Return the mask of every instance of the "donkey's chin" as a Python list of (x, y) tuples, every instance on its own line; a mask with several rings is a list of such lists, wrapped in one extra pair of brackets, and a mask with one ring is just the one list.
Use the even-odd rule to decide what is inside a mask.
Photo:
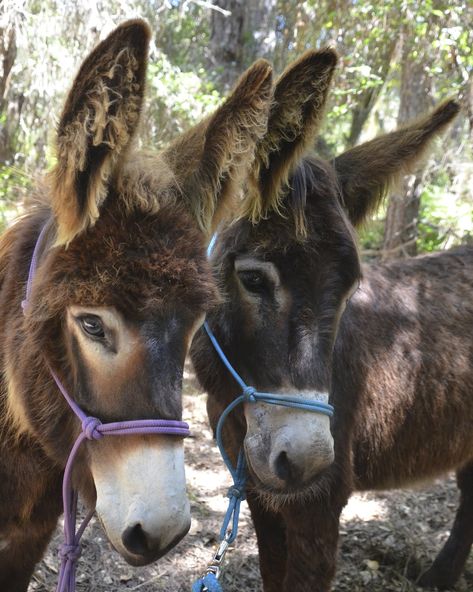
[(328, 472), (324, 471), (303, 489), (282, 492), (278, 490), (272, 490), (264, 486), (255, 485), (255, 493), (262, 505), (269, 511), (278, 512), (294, 504), (306, 504), (317, 503), (317, 500), (322, 499), (328, 495), (330, 491), (330, 479), (326, 477)]
[(249, 470), (249, 489), (252, 489), (259, 499), (262, 504), (270, 511), (279, 511), (285, 507), (295, 503), (309, 503), (328, 494), (330, 487), (329, 469), (331, 465), (329, 465), (311, 478), (297, 487), (283, 486), (276, 481), (261, 480), (256, 472), (252, 469), (251, 462), (247, 456), (247, 462)]

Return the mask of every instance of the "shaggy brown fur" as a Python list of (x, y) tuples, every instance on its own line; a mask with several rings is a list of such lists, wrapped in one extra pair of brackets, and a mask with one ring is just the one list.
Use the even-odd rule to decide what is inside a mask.
[(52, 174), (52, 206), (59, 223), (58, 244), (68, 243), (82, 230), (94, 222), (99, 217), (99, 208), (107, 194), (110, 176), (116, 168), (117, 162), (130, 143), (137, 125), (145, 88), (146, 60), (151, 31), (145, 23), (137, 21), (118, 28), (85, 60), (80, 69), (73, 86), (74, 92), (69, 93), (59, 124), (57, 134), (57, 165)]
[[(246, 209), (257, 206), (252, 201), (261, 199), (259, 195), (246, 196), (242, 204), (238, 204), (241, 182), (247, 175), (248, 163), (253, 161), (255, 144), (267, 131), (267, 121), (263, 114), (267, 115), (268, 101), (270, 97), (268, 81), (271, 75), (269, 64), (263, 60), (259, 60), (241, 79), (237, 89), (224, 105), (212, 116), (174, 141), (165, 153), (165, 157), (179, 179), (185, 195), (189, 196), (190, 206), (201, 227), (211, 234), (225, 215), (226, 210), (231, 207)], [(221, 196), (218, 202), (214, 199), (216, 195)]]
[[(324, 106), (337, 61), (337, 55), (331, 48), (317, 52), (308, 51), (284, 71), (275, 86), (273, 103), (268, 123), (268, 133), (258, 142), (255, 161), (248, 183), (250, 191), (255, 191), (258, 197), (248, 202), (249, 216), (255, 223), (272, 209), (280, 210), (282, 197), (287, 189), (288, 179), (295, 166), (302, 156), (310, 147), (322, 119)], [(303, 221), (301, 221), (299, 232), (304, 233)]]
[[(104, 421), (154, 417), (181, 418), (181, 385), (184, 360), (191, 336), (207, 309), (217, 301), (217, 290), (206, 260), (205, 248), (209, 232), (230, 206), (232, 187), (252, 164), (256, 142), (266, 129), (272, 90), (271, 69), (265, 61), (257, 62), (241, 79), (230, 98), (209, 119), (193, 128), (161, 155), (133, 151), (132, 144), (143, 102), (149, 27), (139, 20), (124, 23), (93, 51), (80, 68), (64, 108), (57, 133), (57, 163), (49, 178), (48, 193), (39, 196), (40, 204), (19, 220), (0, 239), (0, 349), (2, 369), (0, 392), (0, 588), (4, 592), (25, 592), (35, 564), (41, 557), (61, 511), (60, 483), (67, 455), (79, 431), (79, 424), (53, 382), (47, 364), (52, 367), (81, 407)], [(81, 329), (70, 330), (71, 306), (109, 311), (127, 334), (133, 335), (130, 357), (119, 375), (98, 374), (89, 364), (76, 335)], [(48, 228), (26, 316), (21, 311), (30, 261), (40, 229), (47, 223)], [(74, 481), (89, 503), (94, 503), (94, 485), (88, 466), (88, 452), (85, 446), (76, 465)], [(101, 337), (91, 351), (101, 350), (101, 359), (114, 355), (114, 345)]]
[[(270, 490), (251, 469), (248, 499), (256, 530), (265, 592), (328, 592), (335, 572), (340, 512), (354, 489), (396, 487), (457, 470), (461, 499), (456, 521), (446, 545), (420, 583), (426, 586), (451, 587), (460, 575), (473, 541), (473, 374), (472, 359), (473, 307), (470, 302), (473, 285), (473, 250), (466, 248), (391, 264), (365, 267), (362, 272), (351, 225), (361, 222), (379, 203), (390, 181), (412, 167), (431, 142), (457, 114), (459, 105), (450, 100), (425, 119), (346, 152), (329, 164), (312, 157), (300, 161), (291, 178), (291, 190), (284, 198), (284, 216), (275, 213), (256, 225), (241, 221), (221, 234), (215, 250), (215, 272), (227, 298), (208, 320), (226, 354), (247, 383), (262, 391), (273, 392), (290, 384), (293, 391), (308, 389), (329, 392), (335, 412), (331, 428), (335, 444), (335, 463), (304, 482), (297, 481), (298, 472), (285, 461), (286, 490)], [(202, 331), (196, 338), (191, 350), (198, 377), (209, 393), (208, 410), (213, 428), (226, 405), (240, 392)], [(242, 445), (246, 428), (243, 412), (234, 411), (223, 430), (226, 444), (233, 460)], [(238, 274), (235, 264), (237, 259), (270, 265), (271, 275), (261, 265)], [(307, 236), (301, 240), (298, 221), (303, 215)], [(355, 288), (355, 292), (343, 313), (346, 299)], [(278, 179), (273, 191), (281, 190)]]

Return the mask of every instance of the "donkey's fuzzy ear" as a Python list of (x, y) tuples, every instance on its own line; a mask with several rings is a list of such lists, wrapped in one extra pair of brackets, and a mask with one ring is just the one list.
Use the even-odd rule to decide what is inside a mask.
[(252, 203), (253, 208), (249, 215), (255, 222), (271, 208), (278, 208), (289, 177), (300, 160), (313, 144), (321, 123), (327, 96), (338, 59), (336, 51), (330, 47), (318, 51), (312, 50), (307, 52), (294, 62), (284, 71), (275, 84), (273, 101), (268, 122), (268, 132), (257, 145), (255, 162), (252, 173), (252, 181), (257, 186), (261, 199)]
[(51, 174), (52, 192), (52, 204), (58, 226), (57, 244), (67, 244), (80, 232), (95, 222), (99, 214), (99, 207), (107, 195), (108, 183), (115, 170), (118, 161), (130, 143), (137, 127), (144, 93), (148, 47), (151, 34), (147, 24), (140, 20), (131, 20), (121, 25), (93, 50), (83, 63), (70, 90), (57, 130), (57, 163)]
[(422, 159), (435, 137), (439, 135), (457, 115), (460, 109), (459, 104), (452, 99), (440, 105), (433, 113), (399, 130), (381, 136), (347, 151), (336, 158), (334, 164), (341, 190), (343, 204), (353, 224), (356, 225), (362, 222), (370, 212), (375, 211), (391, 185), (396, 183), (402, 175), (412, 172)]
[(272, 69), (269, 63), (264, 60), (258, 60), (241, 77), (230, 96), (210, 117), (177, 138), (165, 152), (164, 156), (174, 173), (182, 189), (183, 196), (197, 221), (206, 234), (210, 235), (216, 227), (233, 200), (238, 197), (242, 181), (247, 175), (253, 161), (257, 141), (262, 138), (266, 131), (272, 92)]

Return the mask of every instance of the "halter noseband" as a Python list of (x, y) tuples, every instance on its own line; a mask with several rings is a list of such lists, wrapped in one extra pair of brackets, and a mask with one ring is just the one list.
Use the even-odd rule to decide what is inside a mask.
[[(66, 401), (81, 423), (81, 432), (77, 438), (69, 454), (64, 473), (62, 490), (64, 514), (64, 542), (60, 548), (61, 564), (57, 588), (57, 592), (75, 592), (75, 574), (76, 564), (80, 554), (80, 539), (95, 510), (91, 509), (76, 532), (76, 518), (78, 494), (73, 488), (71, 480), (73, 464), (80, 447), (84, 440), (93, 440), (100, 439), (106, 435), (114, 436), (144, 434), (161, 434), (185, 437), (190, 435), (189, 425), (185, 422), (176, 420), (150, 419), (116, 422), (102, 423), (98, 418), (86, 415), (69, 394), (57, 375), (48, 364), (50, 372), (58, 388)], [(21, 304), (25, 316), (30, 305), (33, 282), (38, 266), (38, 260), (49, 223), (42, 228), (35, 245), (30, 265), (26, 287), (25, 298)]]

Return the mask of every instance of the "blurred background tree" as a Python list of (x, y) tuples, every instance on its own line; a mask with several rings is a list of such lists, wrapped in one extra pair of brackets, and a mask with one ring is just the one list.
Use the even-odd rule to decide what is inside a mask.
[(444, 248), (470, 240), (473, 232), (473, 7), (471, 0), (384, 0), (380, 2), (359, 0), (85, 0), (0, 0), (0, 211), (3, 223), (15, 212), (37, 172), (49, 167), (52, 161), (51, 142), (62, 101), (73, 74), (86, 53), (117, 24), (127, 18), (139, 16), (146, 18), (154, 31), (148, 79), (148, 100), (140, 138), (145, 145), (160, 146), (215, 107), (244, 68), (259, 56), (269, 58), (279, 72), (305, 49), (335, 44), (341, 56), (339, 71), (332, 91), (324, 126), (314, 149), (327, 159), (347, 148), (415, 118), (446, 97), (458, 96), (464, 108), (451, 131), (440, 142), (421, 171), (409, 176), (388, 198), (385, 209), (361, 232), (362, 247), (366, 256), (386, 259)]

